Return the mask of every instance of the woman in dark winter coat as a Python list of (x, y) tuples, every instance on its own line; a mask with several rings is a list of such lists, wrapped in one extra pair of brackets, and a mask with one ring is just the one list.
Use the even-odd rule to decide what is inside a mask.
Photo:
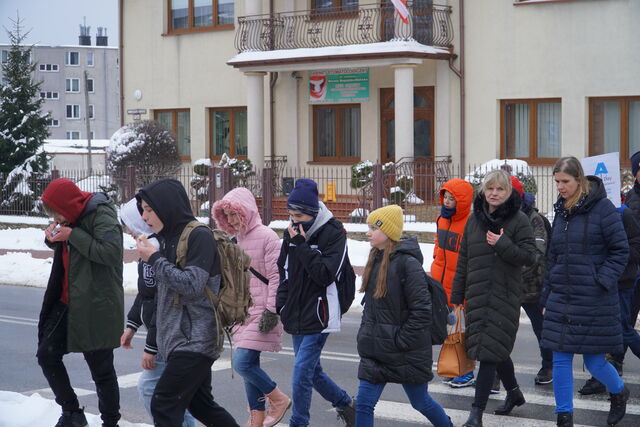
[(615, 425), (624, 415), (629, 392), (614, 367), (605, 360), (605, 353), (622, 353), (623, 344), (618, 295), (618, 281), (627, 263), (629, 252), (627, 239), (620, 216), (613, 204), (607, 198), (602, 180), (594, 176), (585, 177), (581, 164), (575, 157), (566, 157), (558, 160), (553, 170), (559, 197), (554, 207), (556, 215), (547, 258), (547, 268), (541, 302), (545, 310), (541, 345), (554, 351), (554, 390), (559, 426), (573, 426), (573, 383), (572, 362), (574, 354), (582, 354), (585, 364), (592, 375), (606, 386), (611, 395), (611, 407), (607, 421), (609, 425)]
[(416, 239), (401, 239), (403, 221), (402, 210), (398, 205), (390, 205), (373, 211), (367, 218), (369, 229), (367, 234), (372, 247), (365, 269), (360, 291), (365, 293), (363, 317), (357, 338), (358, 351), (361, 358), (358, 373), (360, 384), (356, 401), (356, 427), (374, 426), (374, 408), (388, 382), (401, 384), (415, 409), (421, 412), (436, 427), (449, 427), (453, 424), (440, 405), (432, 399), (428, 392), (428, 382), (434, 377), (431, 371), (432, 361), (432, 351), (429, 330), (431, 323), (431, 300), (426, 274), (422, 268), (423, 258)]
[(475, 397), (469, 417), (463, 426), (473, 427), (482, 425), (482, 415), (486, 407), (489, 394), (497, 371), (507, 391), (507, 396), (504, 405), (495, 410), (495, 414), (506, 415), (515, 407), (524, 404), (525, 400), (515, 378), (513, 363), (510, 358), (519, 324), (520, 305), (522, 288), (522, 266), (535, 263), (536, 255), (532, 228), (526, 215), (520, 211), (520, 197), (512, 188), (509, 174), (503, 170), (495, 170), (486, 175), (480, 192), (474, 201), (473, 214), (466, 224), (451, 295), (451, 303), (459, 307), (466, 299), (466, 330), (465, 339), (468, 357), (480, 361), (476, 385)]

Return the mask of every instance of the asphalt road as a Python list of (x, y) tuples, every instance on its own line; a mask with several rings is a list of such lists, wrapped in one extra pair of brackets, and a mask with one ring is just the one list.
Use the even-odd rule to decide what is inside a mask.
[[(35, 359), (37, 320), (44, 289), (0, 285), (0, 390), (30, 394), (36, 391), (48, 399), (53, 397)], [(522, 322), (513, 356), (517, 376), (528, 403), (514, 410), (509, 418), (492, 415), (492, 411), (504, 397), (504, 392), (491, 397), (484, 420), (484, 426), (555, 426), (554, 402), (552, 386), (535, 386), (532, 381), (539, 368), (539, 355), (534, 335), (528, 323)], [(327, 342), (322, 360), (325, 371), (340, 385), (351, 394), (356, 394), (358, 384), (357, 374), (358, 358), (354, 343), (361, 316), (357, 313), (350, 313), (343, 318), (342, 332), (332, 335)], [(134, 341), (134, 350), (117, 349), (115, 358), (121, 393), (121, 410), (124, 420), (151, 423), (138, 399), (136, 386), (144, 340), (141, 332)], [(242, 426), (246, 420), (247, 406), (242, 380), (237, 374), (232, 378), (229, 360), (230, 352), (226, 349), (221, 358), (213, 366), (213, 389), (216, 400), (230, 411)], [(411, 408), (401, 386), (388, 384), (376, 409), (376, 427), (420, 425), (428, 425), (427, 421)], [(605, 426), (609, 404), (605, 395), (582, 397), (576, 393), (589, 374), (583, 369), (581, 356), (574, 359), (575, 388), (576, 392), (574, 400), (576, 425)], [(473, 399), (474, 387), (455, 390), (435, 379), (428, 385), (432, 396), (444, 406), (456, 425), (461, 425), (465, 420)], [(80, 400), (88, 412), (98, 413), (95, 391), (88, 369), (81, 354), (71, 354), (64, 358), (73, 384), (80, 392)], [(261, 364), (286, 392), (290, 391), (291, 371), (293, 356), (290, 337), (285, 334), (284, 350), (278, 354), (264, 353)], [(627, 416), (619, 426), (640, 426), (640, 361), (629, 353), (625, 365), (624, 378), (631, 391)], [(311, 426), (340, 426), (330, 404), (314, 393), (311, 411)], [(134, 297), (126, 296), (126, 310), (130, 307)], [(434, 347), (435, 360), (440, 347)]]

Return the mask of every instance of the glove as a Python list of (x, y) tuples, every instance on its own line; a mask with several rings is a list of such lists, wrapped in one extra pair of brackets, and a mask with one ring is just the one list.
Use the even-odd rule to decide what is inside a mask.
[(265, 309), (262, 314), (259, 323), (258, 328), (261, 333), (269, 333), (272, 329), (276, 327), (279, 321), (279, 317), (277, 314)]

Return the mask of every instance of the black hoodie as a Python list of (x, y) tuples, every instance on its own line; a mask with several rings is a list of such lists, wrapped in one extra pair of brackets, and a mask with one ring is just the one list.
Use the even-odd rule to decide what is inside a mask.
[[(220, 270), (217, 249), (211, 231), (205, 227), (196, 227), (189, 236), (186, 262), (184, 270), (176, 266), (176, 247), (184, 227), (195, 218), (192, 213), (186, 191), (179, 181), (172, 179), (161, 179), (144, 187), (136, 196), (139, 203), (143, 200), (152, 208), (163, 224), (163, 228), (158, 234), (160, 242), (160, 251), (153, 254), (148, 261), (154, 268), (157, 286), (157, 300), (156, 321), (158, 350), (166, 360), (173, 351), (186, 351), (200, 353), (215, 359), (219, 356), (220, 350), (217, 346), (217, 331), (213, 308), (204, 291), (204, 287), (208, 286), (214, 293), (218, 293), (220, 282)], [(179, 295), (179, 305), (175, 305), (175, 295)]]

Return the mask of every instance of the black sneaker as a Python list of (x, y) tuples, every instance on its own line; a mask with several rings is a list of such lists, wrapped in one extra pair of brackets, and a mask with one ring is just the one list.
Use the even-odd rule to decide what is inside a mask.
[(355, 407), (356, 403), (354, 396), (351, 401), (347, 406), (340, 408), (336, 408), (338, 419), (343, 421), (347, 427), (355, 427), (356, 415)]
[(63, 411), (61, 416), (58, 421), (55, 427), (84, 427), (88, 425), (86, 418), (82, 409), (74, 411)]
[(541, 368), (535, 378), (534, 382), (538, 385), (544, 385), (549, 384), (553, 382), (553, 379), (552, 368)]
[(592, 377), (587, 380), (585, 384), (578, 392), (583, 395), (601, 394), (606, 392), (606, 388), (603, 384), (593, 377)]

